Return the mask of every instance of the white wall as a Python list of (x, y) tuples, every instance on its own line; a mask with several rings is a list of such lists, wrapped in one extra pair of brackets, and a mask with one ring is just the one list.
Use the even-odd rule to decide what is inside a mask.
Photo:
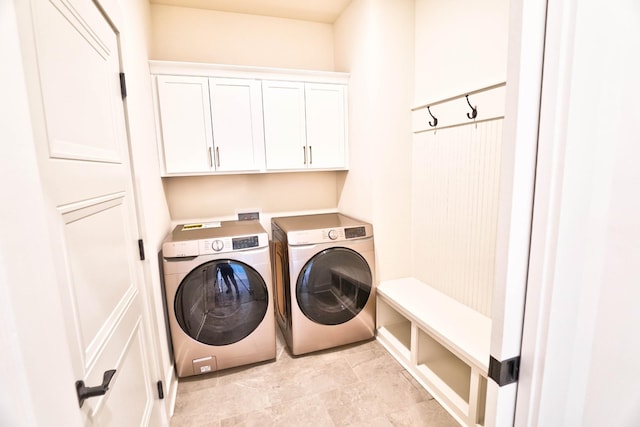
[(509, 0), (490, 0), (481, 2), (470, 0), (416, 0), (415, 99), (415, 105), (448, 97), (504, 81), (506, 76)]
[(150, 55), (151, 59), (243, 65), (279, 67), (333, 71), (333, 32), (330, 24), (271, 17), (154, 4), (151, 6), (153, 30), (153, 43)]
[[(199, 176), (165, 179), (165, 186), (168, 202), (171, 207), (171, 216), (174, 221), (190, 221), (215, 217), (223, 217), (236, 214), (235, 209), (244, 211), (258, 208), (264, 213), (286, 212), (299, 210), (301, 205), (310, 210), (320, 210), (335, 206), (337, 198), (337, 189), (335, 183), (335, 173), (315, 172), (293, 173), (251, 174), (240, 177), (234, 175), (224, 175), (214, 178)], [(265, 187), (273, 189), (274, 193), (263, 191)]]
[(410, 272), (411, 135), (410, 109), (413, 87), (413, 27), (414, 1), (354, 0), (335, 23), (336, 70), (351, 72), (350, 86), (349, 125), (351, 170), (345, 177), (338, 206), (340, 211), (373, 223), (376, 246), (377, 279), (382, 280), (407, 276)]
[[(329, 24), (280, 18), (158, 5), (151, 5), (151, 59), (289, 68), (334, 71), (333, 27)], [(177, 223), (198, 219), (233, 219), (238, 209), (257, 208), (264, 214), (263, 225), (270, 229), (268, 218), (275, 215), (312, 211), (333, 211), (337, 208), (339, 187), (338, 172), (306, 172), (291, 174), (227, 175), (199, 177), (173, 177), (164, 179), (164, 186), (172, 220)]]
[(367, 143), (375, 137), (371, 125), (371, 117), (373, 86), (369, 72), (372, 68), (374, 45), (368, 42), (369, 34), (373, 31), (368, 17), (371, 0), (353, 0), (334, 24), (335, 54), (336, 71), (350, 72), (348, 113), (349, 121), (349, 156), (350, 168), (349, 177), (343, 175), (339, 203), (340, 210), (363, 220), (372, 221), (373, 216), (371, 199), (374, 190), (371, 175), (374, 168), (368, 169), (373, 165), (374, 151)]
[(637, 194), (640, 183), (639, 157), (640, 107), (636, 96), (640, 91), (640, 64), (631, 52), (640, 52), (640, 6), (635, 0), (618, 1), (615, 8), (595, 1), (566, 4), (558, 1), (549, 2), (545, 59), (545, 79), (543, 84), (536, 199), (523, 345), (523, 360), (517, 410), (517, 425), (637, 426), (640, 421), (640, 389), (636, 381), (640, 376), (640, 342), (638, 338), (640, 287), (640, 199)]

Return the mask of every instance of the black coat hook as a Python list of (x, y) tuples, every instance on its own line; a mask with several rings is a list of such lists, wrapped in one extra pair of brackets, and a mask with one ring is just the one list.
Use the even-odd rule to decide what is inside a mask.
[(471, 113), (467, 113), (467, 117), (470, 119), (475, 119), (477, 116), (477, 107), (472, 106), (470, 102), (469, 103), (468, 95), (466, 95), (466, 99), (469, 106), (472, 110), (472, 112)]
[(435, 117), (433, 115), (430, 110), (430, 109), (429, 105), (427, 108), (430, 115), (433, 119), (433, 124), (430, 120), (429, 123), (429, 125), (432, 127), (436, 127), (438, 123), (438, 119)]

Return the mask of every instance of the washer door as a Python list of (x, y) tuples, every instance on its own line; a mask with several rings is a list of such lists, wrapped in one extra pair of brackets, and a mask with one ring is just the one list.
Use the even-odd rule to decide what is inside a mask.
[(265, 316), (268, 306), (268, 291), (264, 280), (253, 268), (243, 263), (227, 259), (206, 262), (190, 272), (181, 282), (176, 292), (174, 306), (177, 322), (185, 333), (192, 338), (204, 344), (219, 346), (232, 344), (241, 340), (253, 332), (260, 324)]
[(356, 316), (365, 306), (370, 296), (372, 289), (372, 275), (369, 266), (364, 258), (356, 252), (347, 248), (337, 247), (327, 249), (314, 255), (305, 265), (301, 271), (297, 280), (296, 293), (298, 305), (307, 318), (320, 324), (329, 325), (337, 325), (348, 321)]

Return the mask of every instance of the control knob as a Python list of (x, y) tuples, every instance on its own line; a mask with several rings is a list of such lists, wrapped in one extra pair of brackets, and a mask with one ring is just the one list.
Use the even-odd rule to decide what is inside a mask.
[(335, 230), (333, 229), (329, 231), (328, 234), (329, 239), (334, 240), (336, 240), (338, 237), (338, 232)]
[(217, 252), (221, 251), (224, 247), (224, 242), (221, 240), (214, 240), (212, 243), (212, 249)]

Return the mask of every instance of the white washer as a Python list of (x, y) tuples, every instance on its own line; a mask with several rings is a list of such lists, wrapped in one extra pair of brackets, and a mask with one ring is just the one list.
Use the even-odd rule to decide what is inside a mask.
[(375, 323), (374, 249), (372, 225), (337, 213), (272, 218), (272, 230), (276, 318), (293, 356), (368, 339), (374, 337)]
[(257, 221), (227, 221), (218, 223), (178, 225), (163, 243), (163, 268), (169, 323), (177, 372), (179, 377), (201, 374), (236, 366), (274, 359), (276, 354), (275, 326), (271, 279), (271, 269), (268, 234)]

